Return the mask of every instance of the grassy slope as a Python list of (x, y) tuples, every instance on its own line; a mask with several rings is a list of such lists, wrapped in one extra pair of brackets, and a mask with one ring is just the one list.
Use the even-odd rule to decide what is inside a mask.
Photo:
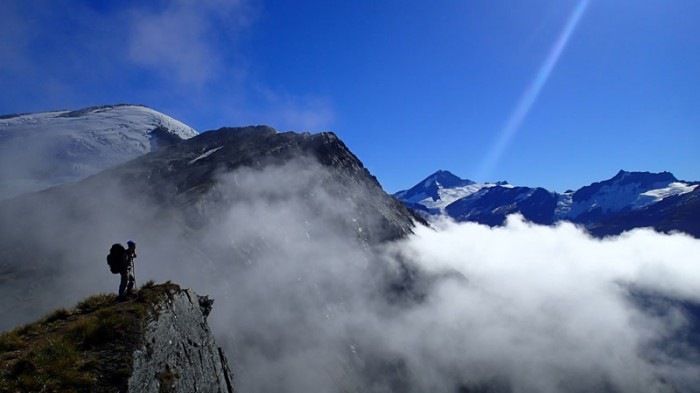
[(141, 288), (135, 298), (122, 302), (117, 302), (116, 295), (110, 294), (95, 295), (80, 302), (73, 309), (58, 309), (35, 323), (0, 334), (0, 391), (23, 392), (58, 391), (73, 392), (103, 392), (126, 391), (128, 379), (131, 374), (134, 350), (139, 347), (143, 338), (143, 328), (154, 305), (179, 289), (177, 285), (169, 283), (158, 285), (149, 282)]

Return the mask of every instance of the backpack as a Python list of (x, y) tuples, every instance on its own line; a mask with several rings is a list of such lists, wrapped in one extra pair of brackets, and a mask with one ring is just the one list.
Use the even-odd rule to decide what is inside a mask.
[(121, 244), (117, 243), (111, 246), (109, 253), (107, 257), (107, 262), (110, 268), (110, 271), (114, 274), (118, 274), (126, 268), (126, 250)]

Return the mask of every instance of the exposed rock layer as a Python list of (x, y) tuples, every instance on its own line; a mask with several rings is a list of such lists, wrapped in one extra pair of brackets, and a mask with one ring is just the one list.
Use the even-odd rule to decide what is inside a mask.
[(178, 291), (169, 293), (169, 297), (156, 305), (152, 318), (144, 328), (144, 345), (134, 353), (133, 372), (128, 382), (129, 392), (234, 392), (231, 373), (222, 350), (217, 347), (206, 321), (212, 302), (206, 297), (201, 297), (189, 289)]

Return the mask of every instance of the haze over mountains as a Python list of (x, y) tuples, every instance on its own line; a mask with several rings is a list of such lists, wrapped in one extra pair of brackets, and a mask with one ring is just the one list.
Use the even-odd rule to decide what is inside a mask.
[[(383, 191), (380, 184), (336, 134), (282, 132), (263, 126), (213, 130), (148, 152), (79, 181), (0, 201), (0, 329), (27, 322), (58, 306), (68, 305), (87, 295), (116, 289), (118, 277), (110, 274), (104, 258), (111, 243), (134, 239), (137, 244), (137, 285), (148, 279), (171, 280), (216, 299), (217, 309), (208, 319), (218, 344), (226, 349), (238, 392), (693, 392), (700, 383), (700, 332), (697, 258), (700, 241), (684, 234), (664, 234), (639, 229), (602, 241), (565, 222), (550, 226), (534, 225), (524, 212), (554, 198), (554, 211), (582, 214), (594, 210), (573, 208), (586, 201), (609, 201), (610, 190), (631, 189), (624, 205), (658, 209), (673, 200), (696, 194), (695, 183), (677, 182), (668, 175), (621, 173), (613, 179), (570, 193), (570, 206), (543, 189), (522, 189), (504, 184), (477, 185), (441, 171), (409, 193), (416, 203), (430, 198), (434, 204), (423, 209), (444, 209), (477, 195), (487, 198), (466, 207), (489, 218), (493, 201), (511, 201), (495, 210), (504, 217), (509, 206), (526, 217), (510, 216), (493, 228), (473, 222), (433, 221), (432, 228), (422, 224), (403, 204)], [(644, 204), (658, 196), (662, 201)]]

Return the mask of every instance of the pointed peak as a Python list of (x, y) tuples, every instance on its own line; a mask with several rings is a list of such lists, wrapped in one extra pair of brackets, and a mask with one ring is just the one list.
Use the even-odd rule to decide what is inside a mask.
[(621, 178), (625, 176), (626, 174), (631, 173), (622, 169), (621, 168), (613, 178)]
[(585, 201), (597, 194), (603, 187), (616, 187), (634, 184), (644, 190), (649, 190), (655, 188), (663, 187), (673, 182), (678, 181), (672, 173), (668, 172), (653, 173), (651, 172), (632, 172), (621, 170), (612, 178), (601, 182), (596, 182), (581, 188), (573, 194), (573, 198), (574, 202)]
[(437, 183), (446, 188), (457, 187), (467, 185), (474, 184), (474, 182), (470, 180), (461, 178), (446, 170), (439, 170), (422, 180), (419, 184), (423, 184), (423, 187), (428, 187)]

